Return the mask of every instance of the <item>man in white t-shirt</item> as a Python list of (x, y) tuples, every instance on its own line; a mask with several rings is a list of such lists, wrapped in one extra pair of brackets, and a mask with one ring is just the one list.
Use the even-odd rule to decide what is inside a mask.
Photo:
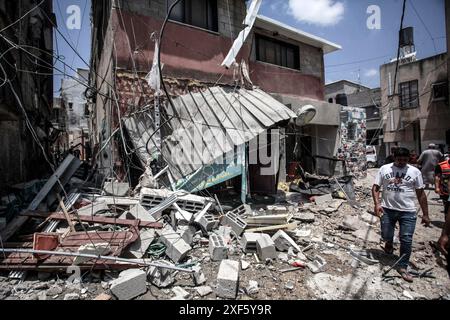
[[(400, 148), (395, 151), (394, 158), (394, 163), (381, 167), (376, 177), (372, 191), (375, 207), (375, 214), (381, 218), (381, 224), (382, 238), (386, 242), (384, 249), (386, 253), (392, 254), (394, 250), (393, 241), (396, 223), (399, 222), (400, 228), (400, 255), (402, 258), (398, 264), (397, 270), (404, 280), (411, 282), (413, 281), (412, 276), (408, 273), (407, 269), (412, 250), (412, 241), (415, 230), (417, 218), (417, 210), (414, 199), (418, 198), (423, 214), (422, 223), (429, 227), (430, 223), (427, 200), (422, 174), (418, 169), (408, 164), (410, 154), (408, 149)], [(380, 194), (382, 188), (382, 199), (380, 204)]]

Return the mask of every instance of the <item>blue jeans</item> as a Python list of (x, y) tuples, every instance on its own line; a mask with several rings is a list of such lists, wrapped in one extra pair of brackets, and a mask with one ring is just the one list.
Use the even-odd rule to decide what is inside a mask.
[(382, 236), (383, 240), (387, 242), (393, 243), (394, 236), (396, 223), (399, 222), (400, 228), (400, 256), (406, 255), (399, 261), (398, 268), (406, 269), (408, 266), (410, 258), (412, 251), (412, 245), (413, 235), (415, 231), (416, 223), (417, 219), (417, 215), (415, 211), (411, 212), (405, 212), (383, 208), (384, 214), (381, 220), (381, 224)]

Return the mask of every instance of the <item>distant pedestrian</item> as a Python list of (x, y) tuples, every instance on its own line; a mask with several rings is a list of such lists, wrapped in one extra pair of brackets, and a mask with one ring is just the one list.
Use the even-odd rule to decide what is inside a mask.
[[(404, 280), (409, 282), (413, 281), (412, 277), (407, 270), (412, 250), (412, 242), (417, 220), (417, 209), (415, 203), (416, 196), (423, 212), (422, 223), (429, 227), (430, 223), (428, 209), (427, 198), (425, 193), (423, 180), (421, 172), (416, 168), (408, 164), (410, 153), (408, 149), (400, 148), (395, 151), (393, 164), (384, 165), (379, 171), (377, 175), (372, 189), (372, 193), (375, 206), (375, 214), (381, 218), (381, 225), (382, 237), (385, 242), (384, 251), (391, 255), (394, 251), (393, 241), (396, 223), (399, 222), (400, 228), (400, 254), (401, 258), (398, 264), (397, 270)], [(380, 203), (380, 191), (383, 195)]]
[(390, 164), (394, 162), (394, 155), (395, 151), (399, 148), (397, 147), (392, 147), (391, 150), (391, 154), (385, 159), (385, 163), (384, 163), (385, 165)]
[(443, 157), (443, 155), (440, 151), (436, 150), (436, 144), (430, 144), (427, 150), (422, 153), (418, 160), (419, 165), (421, 165), (421, 170), (426, 188), (430, 185), (434, 185), (435, 181), (434, 174), (436, 165), (440, 162)]
[(440, 196), (444, 206), (444, 214), (447, 214), (450, 208), (449, 194), (450, 176), (450, 157), (445, 157), (445, 161), (438, 164), (435, 169), (435, 192)]
[(410, 164), (416, 167), (417, 167), (418, 163), (418, 156), (415, 150), (411, 150), (410, 156), (409, 163)]

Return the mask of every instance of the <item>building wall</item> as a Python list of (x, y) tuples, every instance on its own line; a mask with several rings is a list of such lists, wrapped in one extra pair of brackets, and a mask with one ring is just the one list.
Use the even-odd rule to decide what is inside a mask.
[[(43, 1), (39, 9), (35, 9), (26, 16), (19, 20), (23, 14), (36, 6), (35, 1), (25, 0), (19, 2), (15, 1), (0, 1), (0, 30), (18, 21), (1, 33), (16, 44), (32, 46), (40, 49), (31, 51), (42, 61), (38, 67), (34, 62), (35, 58), (21, 50), (7, 50), (12, 47), (2, 39), (0, 39), (0, 51), (2, 55), (0, 63), (4, 68), (7, 78), (12, 82), (13, 91), (8, 83), (0, 86), (0, 144), (2, 148), (0, 155), (0, 194), (3, 193), (5, 187), (34, 179), (47, 173), (50, 169), (49, 165), (45, 162), (42, 150), (33, 139), (26, 126), (25, 117), (14, 95), (13, 90), (15, 91), (29, 118), (31, 124), (40, 137), (44, 149), (48, 155), (50, 143), (48, 139), (51, 130), (49, 124), (52, 112), (53, 96), (53, 80), (51, 74), (54, 70), (44, 65), (53, 65), (52, 53), (53, 47), (52, 26), (46, 15), (52, 12), (52, 0)], [(24, 70), (27, 72), (18, 72), (14, 66), (19, 70)], [(5, 75), (1, 72), (3, 79)]]
[(419, 102), (420, 106), (414, 109), (402, 110), (399, 107), (400, 103), (398, 95), (390, 99), (388, 96), (390, 91), (394, 92), (393, 88), (389, 89), (389, 74), (391, 74), (392, 84), (394, 80), (395, 70), (395, 63), (383, 65), (380, 70), (383, 113), (384, 123), (384, 142), (389, 143), (387, 146), (388, 151), (395, 144), (416, 150), (416, 152), (422, 151), (426, 149), (429, 143), (433, 143), (446, 145), (446, 132), (450, 127), (450, 109), (446, 101), (432, 102), (432, 84), (448, 80), (447, 56), (445, 53), (432, 57), (401, 65), (399, 68), (396, 93), (398, 93), (398, 84), (408, 81), (418, 80)]
[[(366, 127), (366, 114), (364, 108), (347, 107), (343, 107), (341, 115), (341, 127), (340, 131), (341, 135), (341, 145), (339, 155), (340, 159), (345, 159), (348, 172), (357, 177), (365, 177), (367, 174), (367, 170), (366, 166), (367, 162), (366, 157), (366, 136), (367, 132)], [(355, 129), (355, 134), (354, 138), (349, 136), (349, 125), (353, 125)]]
[[(99, 92), (91, 114), (91, 125), (94, 145), (100, 146), (102, 141), (106, 140), (117, 125), (117, 110), (123, 116), (150, 103), (153, 99), (154, 93), (145, 82), (144, 78), (151, 69), (155, 45), (149, 36), (154, 32), (158, 33), (166, 16), (167, 5), (165, 0), (121, 0), (100, 2), (93, 0), (94, 31), (92, 52), (94, 69), (101, 77), (91, 73), (91, 81), (95, 81)], [(163, 64), (163, 74), (170, 93), (176, 95), (184, 91), (184, 85), (196, 88), (201, 85), (234, 84), (238, 78), (233, 70), (225, 70), (221, 64), (228, 53), (234, 39), (243, 28), (242, 23), (246, 14), (245, 0), (218, 0), (219, 31), (215, 32), (171, 21), (167, 23), (161, 48), (161, 60)], [(324, 73), (323, 50), (301, 43), (297, 43), (300, 47), (301, 71), (293, 70), (255, 61), (251, 56), (253, 39), (252, 34), (247, 40), (235, 61), (240, 62), (244, 60), (249, 66), (250, 76), (255, 85), (270, 93), (277, 93), (318, 100), (323, 100)], [(106, 158), (102, 156), (103, 166), (118, 159), (109, 153)], [(111, 97), (113, 93), (106, 83), (112, 84), (118, 97)], [(103, 33), (99, 32), (106, 19), (108, 24)], [(114, 142), (113, 154), (118, 154), (117, 142)], [(106, 12), (110, 12), (109, 20), (104, 17)], [(119, 100), (119, 106), (114, 105), (115, 98)], [(101, 95), (108, 95), (111, 99), (102, 98)], [(109, 11), (107, 2), (113, 4)], [(228, 13), (228, 3), (230, 8), (230, 17)]]
[(343, 80), (336, 82), (325, 85), (325, 100), (329, 102), (329, 99), (333, 99), (333, 103), (336, 103), (335, 99), (338, 94), (345, 94), (349, 95), (357, 93), (357, 92), (369, 90), (370, 89), (366, 87), (349, 81)]

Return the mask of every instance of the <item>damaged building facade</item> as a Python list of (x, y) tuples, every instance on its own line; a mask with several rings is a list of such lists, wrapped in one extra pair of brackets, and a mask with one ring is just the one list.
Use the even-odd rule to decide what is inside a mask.
[(447, 53), (415, 61), (402, 61), (399, 67), (397, 83), (398, 87), (394, 90), (393, 85), (396, 63), (394, 62), (382, 65), (380, 70), (382, 97), (382, 111), (384, 120), (384, 140), (387, 154), (390, 154), (391, 148), (398, 145), (414, 150), (419, 154), (426, 149), (430, 143), (437, 144), (442, 151), (447, 151), (450, 145), (450, 109), (448, 99)]
[[(0, 27), (2, 31), (0, 39), (0, 50), (2, 54), (0, 60), (1, 69), (0, 100), (0, 143), (2, 150), (0, 157), (0, 194), (5, 195), (8, 186), (38, 178), (49, 171), (50, 167), (46, 164), (43, 152), (49, 153), (49, 148), (53, 141), (55, 132), (51, 125), (53, 97), (53, 61), (52, 57), (53, 43), (53, 29), (51, 21), (52, 1), (44, 1), (41, 7), (33, 10), (24, 18), (13, 24), (17, 20), (26, 12), (34, 8), (36, 3), (32, 0), (19, 2), (1, 1), (0, 6)], [(32, 127), (36, 133), (36, 137), (43, 146), (43, 151), (30, 133), (28, 126)], [(39, 65), (34, 64), (36, 60), (40, 61)], [(34, 48), (26, 48), (32, 45)]]
[[(340, 106), (324, 102), (324, 55), (340, 49), (338, 45), (262, 16), (257, 17), (252, 30), (236, 58), (239, 67), (224, 68), (220, 65), (229, 52), (232, 41), (242, 29), (247, 10), (245, 1), (184, 1), (175, 7), (167, 24), (161, 45), (161, 64), (165, 85), (173, 100), (173, 106), (162, 94), (156, 95), (146, 79), (155, 59), (155, 45), (171, 1), (93, 1), (93, 32), (91, 86), (97, 87), (97, 92), (88, 93), (90, 108), (91, 143), (98, 167), (103, 169), (105, 176), (115, 172), (115, 177), (128, 181), (135, 185), (145, 166), (153, 161), (157, 162), (160, 155), (169, 164), (174, 181), (170, 183), (191, 191), (197, 191), (240, 176), (239, 183), (252, 193), (276, 194), (277, 181), (283, 181), (292, 165), (299, 162), (309, 171), (314, 171), (317, 166), (316, 156), (335, 158), (339, 145)], [(174, 165), (171, 161), (179, 160), (173, 152), (182, 137), (189, 137), (191, 146), (195, 134), (213, 128), (223, 133), (225, 143), (213, 137), (201, 140), (208, 159), (212, 160), (232, 152), (239, 154), (221, 166), (201, 170), (204, 165), (190, 164)], [(260, 174), (267, 165), (248, 146), (253, 143), (258, 151), (266, 144), (270, 146), (266, 151), (270, 163), (280, 163), (280, 169), (268, 174)], [(293, 121), (304, 107), (312, 107), (315, 115), (311, 122), (299, 125)], [(281, 132), (275, 144), (267, 129)], [(192, 183), (200, 176), (209, 176), (208, 182)], [(112, 147), (103, 147), (112, 140)], [(254, 157), (257, 163), (248, 163)], [(133, 171), (130, 167), (143, 169)]]

